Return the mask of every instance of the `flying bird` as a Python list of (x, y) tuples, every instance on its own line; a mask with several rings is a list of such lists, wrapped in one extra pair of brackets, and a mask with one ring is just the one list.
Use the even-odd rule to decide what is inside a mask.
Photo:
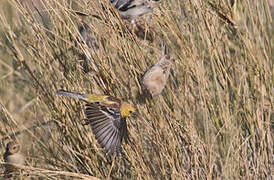
[(85, 111), (86, 119), (85, 125), (90, 124), (91, 127), (96, 139), (102, 148), (104, 148), (106, 152), (111, 154), (115, 153), (119, 154), (121, 151), (121, 145), (123, 138), (127, 143), (128, 139), (128, 131), (127, 127), (126, 118), (135, 115), (135, 108), (128, 103), (123, 101), (118, 98), (111, 96), (106, 95), (86, 94), (82, 94), (70, 92), (63, 90), (58, 90), (57, 94), (79, 99), (85, 101), (86, 103)]
[(151, 42), (154, 40), (155, 36), (155, 31), (153, 27), (153, 23), (151, 21), (151, 15), (147, 16), (144, 18), (138, 18), (146, 14), (152, 13), (154, 8), (158, 5), (160, 0), (110, 0), (114, 7), (118, 12), (119, 13), (121, 18), (125, 19), (130, 21), (130, 24), (126, 24), (126, 26), (131, 33), (136, 35), (138, 38), (150, 41)]
[(4, 177), (8, 178), (13, 176), (11, 174), (17, 170), (17, 168), (10, 164), (23, 165), (25, 164), (25, 158), (20, 152), (20, 144), (18, 142), (14, 141), (10, 141), (6, 146), (6, 150), (4, 154), (4, 161), (7, 163), (11, 163), (5, 165)]
[(116, 10), (117, 9), (122, 19), (127, 19), (131, 21), (134, 24), (136, 18), (137, 18), (145, 14), (152, 12), (155, 5), (159, 0), (110, 0), (110, 1)]
[(162, 58), (145, 73), (142, 80), (142, 89), (144, 93), (145, 94), (149, 94), (153, 97), (160, 94), (164, 88), (167, 82), (169, 75), (172, 62), (171, 63), (170, 57), (167, 46), (163, 44), (162, 51)]

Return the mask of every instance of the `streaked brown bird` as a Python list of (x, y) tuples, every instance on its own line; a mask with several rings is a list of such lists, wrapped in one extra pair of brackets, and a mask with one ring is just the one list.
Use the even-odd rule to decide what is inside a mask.
[[(18, 142), (14, 141), (10, 141), (6, 146), (6, 150), (4, 154), (4, 161), (7, 163), (9, 163), (19, 165), (24, 165), (25, 163), (25, 158), (20, 152), (20, 144)], [(12, 177), (12, 174), (18, 169), (12, 165), (9, 164), (6, 164), (5, 167), (4, 177), (9, 178), (7, 177)]]
[(162, 47), (162, 58), (145, 73), (142, 80), (142, 89), (144, 93), (145, 94), (149, 93), (152, 97), (161, 93), (165, 86), (167, 82), (170, 72), (171, 65), (172, 63), (170, 59), (171, 59), (169, 54), (167, 46), (163, 44)]
[(94, 32), (91, 29), (87, 23), (83, 22), (83, 25), (79, 27), (79, 32), (81, 36), (84, 43), (85, 45), (86, 43), (87, 47), (91, 49), (90, 54), (91, 52), (91, 55), (95, 54), (99, 47), (98, 44), (97, 39)]
[(89, 51), (83, 51), (85, 52), (81, 53), (80, 54), (83, 59), (82, 66), (85, 73), (86, 73), (90, 71), (90, 65), (92, 58), (97, 52), (99, 48), (98, 41), (98, 40), (95, 34), (91, 29), (87, 23), (83, 22), (83, 25), (79, 27), (79, 32), (81, 36), (81, 40), (83, 43), (83, 44), (87, 46), (88, 50)]
[[(74, 11), (76, 15), (81, 18), (81, 24), (78, 29), (80, 36), (81, 37), (77, 37), (77, 40), (73, 40), (76, 47), (78, 47), (75, 52), (80, 59), (80, 64), (84, 72), (87, 73), (91, 70), (91, 63), (93, 59), (98, 52), (99, 49), (100, 39), (96, 34), (93, 29), (95, 27), (93, 21), (94, 20), (101, 20), (102, 19), (98, 16), (94, 14), (89, 15), (83, 12), (78, 11)], [(94, 19), (92, 20), (88, 19), (87, 18), (87, 17), (91, 17)]]
[(130, 33), (137, 35), (136, 36), (139, 38), (143, 40), (147, 40), (151, 42), (153, 42), (156, 36), (156, 29), (154, 28), (154, 24), (151, 18), (153, 17), (151, 15), (147, 15), (149, 16), (139, 18), (134, 21), (134, 24), (133, 24), (129, 22), (125, 22), (125, 24)]
[[(91, 23), (87, 23), (83, 20), (82, 19), (82, 24), (78, 29), (82, 39), (79, 41), (82, 41), (87, 47), (91, 49), (90, 54), (93, 55), (94, 55), (99, 48), (98, 42), (98, 38), (96, 36), (95, 32), (92, 31), (93, 24)], [(80, 17), (84, 18), (89, 16), (94, 18), (98, 20), (100, 20), (102, 19), (98, 16), (94, 14), (91, 15), (87, 14), (78, 11), (74, 12)]]
[(106, 152), (111, 154), (115, 153), (119, 154), (121, 151), (121, 145), (123, 138), (127, 143), (128, 139), (128, 132), (126, 120), (127, 117), (131, 117), (135, 112), (135, 110), (129, 103), (122, 101), (118, 98), (112, 96), (104, 95), (89, 94), (83, 95), (85, 94), (74, 93), (63, 90), (58, 90), (57, 94), (79, 99), (86, 102), (86, 106), (85, 110), (86, 120), (85, 125), (90, 124), (95, 137), (102, 148), (104, 148)]

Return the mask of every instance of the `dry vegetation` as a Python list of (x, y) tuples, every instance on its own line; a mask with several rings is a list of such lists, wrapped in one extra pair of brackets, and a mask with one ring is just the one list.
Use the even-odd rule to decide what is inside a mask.
[[(274, 179), (274, 162), (273, 141), (274, 134), (273, 93), (273, 55), (274, 51), (273, 38), (273, 25), (270, 8), (266, 0), (256, 1), (238, 1), (236, 8), (231, 8), (226, 0), (172, 0), (162, 1), (152, 15), (152, 25), (155, 36), (154, 42), (142, 40), (129, 33), (124, 23), (114, 12), (107, 0), (99, 0), (106, 7), (104, 12), (97, 1), (79, 0), (75, 1), (63, 0), (59, 1), (51, 0), (38, 1), (18, 0), (1, 0), (0, 5), (0, 99), (0, 155), (4, 153), (4, 148), (9, 139), (16, 138), (23, 145), (23, 151), (27, 158), (28, 178), (57, 179), (100, 178), (107, 179)], [(117, 96), (134, 104), (138, 113), (138, 117), (128, 119), (131, 144), (123, 144), (124, 152), (121, 157), (114, 159), (104, 154), (97, 144), (89, 126), (82, 126), (84, 104), (78, 101), (56, 96), (56, 89), (62, 89), (85, 93), (102, 93)], [(160, 44), (163, 39), (171, 50), (174, 62), (168, 83), (161, 95), (145, 102), (140, 98), (140, 79), (146, 70), (162, 56)], [(77, 30), (82, 21), (92, 23), (93, 30), (100, 41), (99, 50), (92, 58), (90, 65), (92, 70), (88, 73), (84, 73), (81, 68), (81, 53), (88, 55), (88, 48), (82, 45), (74, 46), (80, 37)], [(99, 15), (102, 20), (91, 17), (79, 18), (72, 10)]]

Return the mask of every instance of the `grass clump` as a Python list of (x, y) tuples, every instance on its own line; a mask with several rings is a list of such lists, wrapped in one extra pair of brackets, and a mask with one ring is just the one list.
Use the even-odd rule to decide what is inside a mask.
[[(22, 143), (27, 159), (27, 166), (22, 168), (27, 169), (30, 177), (39, 177), (47, 179), (82, 179), (94, 177), (105, 179), (268, 179), (273, 178), (273, 98), (273, 24), (269, 4), (265, 1), (239, 1), (233, 7), (226, 1), (162, 1), (152, 14), (150, 24), (155, 35), (152, 42), (139, 39), (127, 29), (126, 24), (114, 12), (107, 0), (98, 2), (81, 0), (73, 1), (22, 1), (12, 0), (0, 2), (1, 11), (0, 16), (1, 27), (0, 32), (0, 113), (1, 155), (8, 139), (17, 138)], [(82, 126), (84, 104), (78, 101), (56, 97), (56, 89), (64, 89), (75, 92), (109, 94), (128, 101), (135, 105), (139, 115), (136, 119), (128, 119), (128, 123), (131, 141), (130, 145), (123, 144), (124, 154), (120, 157), (115, 159), (105, 155), (98, 145), (89, 127)], [(144, 103), (138, 95), (141, 91), (140, 80), (142, 76), (161, 56), (161, 41), (165, 42), (171, 50), (174, 62), (167, 86), (162, 94)], [(78, 28), (84, 22), (91, 23), (91, 28), (98, 39), (98, 50), (94, 55), (89, 54), (89, 48), (82, 45)], [(73, 11), (84, 11), (88, 14), (97, 14), (100, 19), (89, 16), (84, 18), (76, 15)], [(85, 57), (89, 57), (90, 72), (86, 73), (81, 69)]]

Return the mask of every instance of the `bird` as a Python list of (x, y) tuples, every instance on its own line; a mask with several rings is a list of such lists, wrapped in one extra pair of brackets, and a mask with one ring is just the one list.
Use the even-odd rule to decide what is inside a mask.
[(115, 7), (114, 8), (118, 10), (118, 12), (122, 19), (127, 19), (131, 21), (133, 25), (135, 23), (135, 19), (145, 14), (153, 12), (152, 11), (156, 4), (159, 0), (110, 0), (111, 4)]
[(85, 109), (85, 115), (86, 117), (84, 125), (90, 124), (93, 133), (96, 139), (100, 145), (105, 151), (107, 153), (114, 154), (112, 153), (120, 154), (121, 150), (121, 144), (124, 139), (127, 144), (128, 140), (128, 132), (126, 118), (134, 116), (136, 111), (134, 107), (127, 102), (123, 101), (116, 97), (106, 95), (88, 94), (83, 94), (75, 93), (63, 90), (58, 90), (56, 95), (61, 95), (82, 100), (82, 101), (86, 102)]
[(91, 49), (91, 55), (95, 54), (99, 47), (98, 44), (97, 39), (94, 32), (91, 29), (87, 23), (83, 22), (83, 26), (82, 24), (79, 28), (79, 32), (84, 43), (85, 45), (86, 43), (87, 47)]
[[(156, 29), (153, 24), (152, 22), (151, 24), (151, 19), (147, 18), (146, 18), (144, 22), (144, 20), (136, 21), (136, 22), (132, 27), (128, 26), (127, 26), (129, 30), (132, 34), (134, 34), (139, 38), (143, 40), (146, 40), (150, 42), (153, 42), (156, 36)], [(150, 15), (149, 17), (151, 17)]]
[(130, 33), (135, 34), (138, 38), (152, 42), (154, 41), (155, 35), (153, 24), (151, 21), (151, 14), (147, 16), (144, 18), (138, 18), (146, 14), (152, 13), (154, 8), (156, 7), (160, 0), (110, 0), (110, 1), (114, 7), (118, 12), (121, 18), (129, 21), (130, 22), (125, 24)]
[(84, 72), (85, 73), (86, 73), (90, 72), (91, 68), (90, 66), (93, 58), (98, 52), (99, 48), (99, 39), (98, 37), (92, 29), (93, 25), (93, 22), (88, 22), (84, 19), (86, 19), (86, 17), (90, 16), (93, 18), (100, 19), (100, 17), (94, 14), (90, 15), (82, 12), (76, 11), (75, 10), (75, 14), (79, 17), (81, 17), (81, 24), (78, 29), (80, 35), (79, 39), (77, 36), (77, 40), (74, 40), (74, 43), (76, 47), (81, 47), (80, 45), (81, 43), (83, 47), (87, 47), (78, 49), (77, 50), (76, 54), (80, 57), (82, 61), (81, 60), (80, 64)]
[(142, 79), (142, 84), (141, 82), (142, 89), (144, 94), (148, 94), (152, 96), (150, 97), (153, 97), (160, 94), (164, 88), (167, 82), (170, 72), (170, 70), (172, 63), (168, 50), (167, 46), (163, 43), (162, 44), (162, 58), (147, 71), (144, 75)]
[(81, 36), (81, 38), (80, 42), (87, 46), (89, 51), (87, 52), (80, 53), (80, 57), (82, 57), (83, 61), (81, 65), (83, 69), (84, 72), (86, 73), (90, 71), (90, 63), (93, 56), (96, 55), (97, 51), (99, 50), (98, 37), (97, 38), (94, 32), (93, 32), (88, 24), (84, 22), (82, 22), (82, 24), (79, 28), (79, 32)]
[(15, 167), (12, 165), (9, 164), (24, 165), (25, 163), (25, 158), (20, 152), (20, 144), (18, 142), (14, 141), (10, 141), (6, 146), (6, 150), (4, 154), (4, 161), (7, 163), (11, 163), (5, 165), (4, 177), (8, 178), (11, 177), (12, 177), (12, 173), (16, 171), (16, 167)]

